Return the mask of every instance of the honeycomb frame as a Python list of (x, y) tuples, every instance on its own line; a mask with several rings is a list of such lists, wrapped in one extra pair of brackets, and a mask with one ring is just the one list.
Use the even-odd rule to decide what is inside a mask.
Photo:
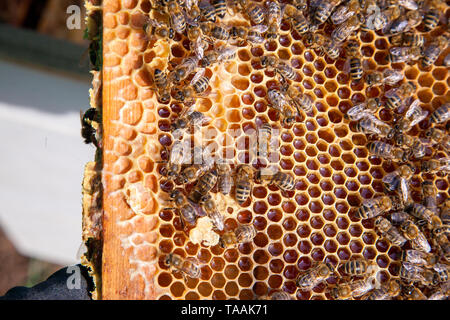
[[(315, 262), (323, 260), (335, 264), (360, 256), (375, 261), (381, 269), (383, 282), (398, 275), (399, 248), (391, 245), (376, 233), (371, 219), (360, 221), (351, 211), (364, 200), (383, 194), (381, 177), (397, 168), (394, 164), (370, 155), (366, 147), (368, 137), (355, 131), (354, 124), (343, 117), (352, 105), (380, 94), (380, 89), (368, 89), (366, 84), (352, 82), (344, 70), (344, 54), (334, 61), (304, 46), (299, 36), (283, 20), (278, 44), (239, 48), (236, 60), (206, 72), (207, 77), (219, 74), (225, 79), (211, 79), (212, 90), (219, 88), (221, 93), (214, 100), (198, 99), (196, 109), (213, 118), (213, 130), (222, 134), (229, 129), (256, 128), (267, 121), (275, 128), (280, 128), (280, 166), (284, 172), (292, 172), (297, 179), (295, 192), (282, 192), (277, 187), (255, 184), (251, 197), (242, 207), (227, 213), (226, 230), (232, 230), (240, 223), (253, 223), (258, 232), (254, 242), (225, 250), (215, 246), (194, 245), (188, 239), (174, 213), (163, 209), (162, 202), (170, 186), (161, 180), (161, 153), (171, 144), (170, 121), (181, 113), (181, 103), (160, 104), (151, 88), (152, 82), (151, 71), (156, 67), (165, 68), (170, 54), (176, 63), (186, 56), (188, 44), (184, 35), (172, 42), (148, 40), (143, 30), (146, 15), (150, 10), (149, 1), (127, 0), (103, 0), (103, 201), (104, 205), (103, 234), (102, 299), (254, 299), (280, 289), (299, 299), (327, 299), (324, 282), (309, 292), (299, 291), (295, 285), (296, 276)], [(450, 99), (448, 71), (441, 63), (448, 49), (429, 71), (415, 65), (385, 63), (388, 39), (375, 31), (359, 32), (363, 58), (371, 70), (392, 67), (403, 70), (406, 78), (417, 85), (417, 97), (429, 113)], [(273, 72), (262, 69), (255, 60), (264, 53), (275, 53), (282, 59), (289, 58), (298, 75), (297, 84), (315, 99), (314, 114), (305, 114), (289, 130), (280, 126), (277, 113), (267, 106), (267, 88), (277, 88)], [(203, 265), (201, 278), (184, 280), (181, 275), (172, 273), (162, 263), (163, 255), (173, 251), (187, 257), (196, 257)], [(433, 179), (438, 191), (438, 205), (448, 196), (449, 178), (437, 175)], [(429, 175), (419, 174), (412, 179), (412, 198), (420, 201), (420, 186), (423, 179), (432, 179)], [(378, 114), (382, 120), (391, 123), (399, 116), (383, 108)], [(417, 135), (429, 125), (426, 120), (409, 131), (410, 135)], [(231, 139), (237, 150), (246, 145), (238, 138)], [(338, 279), (332, 277), (327, 280), (328, 285), (336, 283)], [(434, 36), (442, 32), (439, 28), (429, 36)], [(331, 34), (327, 24), (324, 31)]]

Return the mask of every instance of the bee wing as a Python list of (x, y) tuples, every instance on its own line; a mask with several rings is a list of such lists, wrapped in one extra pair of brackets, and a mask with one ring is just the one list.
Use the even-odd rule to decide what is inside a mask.
[(390, 219), (391, 217), (391, 221), (395, 224), (400, 224), (407, 220), (409, 217), (409, 216), (406, 212), (402, 211), (399, 211), (392, 213)]
[(344, 4), (339, 6), (338, 6), (334, 11), (330, 17), (331, 22), (335, 25), (338, 25), (346, 21), (353, 13), (349, 12), (348, 8), (349, 7)]
[(381, 129), (380, 131), (379, 127), (383, 127), (387, 125), (382, 121), (377, 118), (372, 114), (371, 113), (367, 113), (363, 115), (363, 119), (369, 119), (378, 126), (372, 126), (368, 123), (370, 122), (362, 121), (360, 123), (361, 127), (376, 134), (381, 134)]
[(437, 263), (433, 265), (433, 270), (437, 272), (447, 272), (445, 271), (449, 272), (450, 270), (449, 266), (446, 265), (441, 263)]
[(195, 74), (190, 83), (190, 85), (194, 84), (196, 82), (205, 74), (205, 70), (207, 69), (203, 68), (201, 69)]
[(405, 54), (403, 53), (409, 49), (410, 48), (406, 47), (391, 47), (389, 50), (392, 55), (397, 56), (401, 56)]
[[(382, 182), (390, 186), (394, 183), (398, 175), (399, 174), (395, 171), (394, 171), (387, 174), (382, 178)], [(391, 191), (395, 190), (397, 186), (392, 186), (392, 190)]]
[(388, 98), (392, 98), (398, 90), (398, 88), (394, 88), (392, 89), (391, 89), (386, 92), (385, 93), (385, 97)]
[(405, 178), (401, 178), (400, 181), (400, 189), (402, 197), (403, 203), (408, 203), (409, 197), (409, 192), (408, 183), (406, 179)]
[(385, 69), (387, 70), (383, 71), (384, 78), (384, 82), (389, 85), (393, 85), (402, 80), (403, 80), (404, 76), (402, 72), (398, 70), (392, 69)]
[(217, 209), (212, 211), (209, 215), (209, 217), (212, 221), (215, 227), (220, 231), (224, 230), (224, 217)]
[(188, 10), (191, 10), (192, 6), (197, 5), (198, 1), (199, 0), (185, 0), (185, 4)]
[(236, 46), (229, 46), (225, 48), (224, 47), (221, 51), (220, 49), (220, 54), (218, 56), (218, 60), (222, 60), (225, 57), (231, 56), (235, 54), (237, 51), (238, 47)]
[(194, 45), (194, 50), (195, 54), (198, 59), (202, 59), (204, 55), (204, 52), (203, 41), (202, 37), (198, 37)]
[(394, 35), (400, 33), (404, 31), (408, 25), (408, 21), (405, 17), (401, 17), (399, 18), (394, 20), (390, 22), (382, 29), (382, 33), (385, 35)]
[(413, 101), (405, 115), (406, 118), (409, 118), (414, 117), (412, 122), (410, 123), (410, 127), (414, 127), (413, 126), (426, 118), (428, 114), (428, 111), (424, 111), (419, 105), (421, 100), (417, 99)]
[(414, 0), (399, 0), (399, 5), (402, 6), (407, 9), (412, 10), (417, 10), (419, 6), (418, 5)]
[(257, 25), (250, 27), (250, 30), (258, 33), (263, 33), (267, 31), (268, 30), (268, 26), (263, 24), (259, 24), (261, 25)]

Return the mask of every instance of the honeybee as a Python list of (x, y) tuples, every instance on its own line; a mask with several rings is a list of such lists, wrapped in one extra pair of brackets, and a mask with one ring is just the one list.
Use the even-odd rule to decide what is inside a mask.
[(402, 295), (404, 295), (407, 299), (408, 300), (427, 300), (427, 298), (420, 289), (414, 286), (414, 285), (411, 285), (407, 286), (403, 286), (402, 291)]
[(215, 0), (211, 2), (215, 10), (215, 13), (216, 17), (223, 18), (224, 18), (227, 11), (227, 5), (225, 0)]
[(173, 29), (178, 33), (183, 34), (186, 29), (186, 21), (185, 16), (182, 10), (178, 4), (178, 1), (172, 0), (171, 0), (167, 2), (166, 10), (169, 16), (170, 22)]
[(160, 69), (155, 68), (153, 75), (153, 80), (155, 85), (159, 100), (163, 103), (168, 103), (170, 100), (170, 93), (169, 86), (167, 78), (167, 74)]
[(401, 166), (396, 170), (384, 176), (382, 179), (384, 186), (388, 191), (397, 191), (401, 194), (403, 203), (408, 203), (409, 197), (409, 189), (408, 185), (411, 178), (415, 171), (415, 168), (408, 164)]
[(450, 53), (446, 55), (443, 62), (443, 65), (447, 67), (450, 67)]
[(247, 200), (251, 192), (252, 186), (253, 173), (253, 169), (248, 165), (242, 165), (237, 168), (235, 186), (236, 184), (236, 192), (235, 196), (238, 203), (241, 205)]
[(346, 60), (345, 69), (349, 70), (351, 78), (355, 81), (359, 81), (363, 76), (363, 71), (362, 62), (359, 51), (359, 46), (358, 42), (354, 40), (351, 40), (347, 42), (345, 49), (348, 58), (347, 62)]
[(300, 109), (304, 110), (307, 113), (311, 113), (313, 110), (313, 102), (312, 98), (308, 95), (301, 92), (300, 89), (296, 88), (292, 86), (283, 86), (282, 91), (286, 93), (287, 97), (289, 98), (289, 102), (296, 108), (298, 114), (300, 114)]
[(409, 153), (405, 151), (390, 144), (385, 143), (381, 141), (372, 141), (367, 145), (369, 152), (384, 159), (389, 160), (395, 160), (403, 162), (406, 162), (410, 157)]
[(378, 98), (370, 98), (370, 99), (362, 103), (356, 105), (349, 109), (346, 114), (345, 117), (353, 121), (357, 121), (361, 119), (366, 117), (367, 115), (372, 114), (371, 115), (378, 111), (381, 105), (380, 99)]
[[(437, 213), (437, 205), (436, 201), (437, 191), (435, 187), (433, 182), (429, 181), (424, 181), (422, 184), (422, 190), (424, 205), (427, 209), (435, 213)], [(441, 222), (445, 223), (444, 221)], [(442, 221), (442, 216), (441, 219)]]
[(293, 0), (292, 3), (298, 10), (304, 11), (308, 9), (308, 5), (307, 0)]
[(365, 80), (368, 86), (370, 87), (382, 85), (387, 85), (392, 86), (399, 82), (399, 81), (403, 80), (404, 76), (402, 72), (398, 70), (392, 69), (385, 69), (382, 71), (375, 71), (370, 73), (366, 75)]
[(212, 198), (210, 194), (208, 194), (201, 198), (200, 204), (205, 212), (212, 221), (215, 227), (221, 232), (224, 228), (224, 218), (222, 214), (218, 211), (215, 203)]
[(339, 43), (344, 41), (356, 30), (357, 30), (364, 21), (364, 16), (361, 14), (357, 13), (333, 30), (331, 37), (335, 42)]
[(299, 274), (296, 280), (296, 285), (302, 290), (306, 291), (312, 289), (320, 283), (324, 281), (329, 277), (335, 272), (335, 267), (330, 263), (321, 262), (316, 265), (308, 270)]
[(403, 250), (401, 254), (401, 261), (410, 262), (410, 263), (426, 267), (430, 267), (434, 264), (436, 263), (437, 258), (434, 254), (425, 252), (420, 250), (412, 249), (406, 249), (408, 250)]
[(450, 294), (450, 289), (448, 283), (449, 282), (437, 286), (437, 288), (428, 298), (428, 300), (447, 300)]
[(350, 260), (343, 264), (343, 269), (346, 274), (350, 276), (361, 276), (367, 274), (365, 273), (371, 274), (374, 268), (374, 263), (370, 263), (366, 260), (361, 258), (354, 260)]
[(264, 180), (267, 180), (269, 184), (274, 184), (283, 191), (292, 190), (295, 188), (295, 180), (293, 176), (287, 173), (286, 173), (279, 171), (272, 175), (264, 175), (259, 172), (259, 177)]
[(372, 28), (374, 30), (380, 30), (384, 28), (396, 19), (401, 15), (401, 11), (399, 7), (397, 6), (391, 6), (389, 7), (378, 14), (375, 15), (372, 21), (371, 21), (373, 25)]
[(418, 47), (412, 46), (414, 47), (391, 47), (389, 50), (389, 59), (391, 63), (399, 63), (403, 62), (408, 63), (418, 60), (422, 55), (421, 49)]
[(171, 83), (176, 82), (174, 83), (179, 83), (187, 78), (196, 68), (199, 60), (198, 57), (195, 57), (191, 56), (193, 57), (188, 57), (183, 60), (182, 63), (169, 73), (168, 77), (168, 81)]
[(441, 12), (445, 12), (447, 6), (445, 2), (446, 1), (438, 0), (428, 0), (425, 5), (425, 10), (426, 10), (423, 21), (424, 23), (424, 28), (425, 32), (429, 32), (435, 29), (439, 23), (440, 18), (441, 16)]
[(395, 279), (391, 279), (388, 283), (382, 284), (380, 288), (375, 289), (365, 298), (368, 300), (391, 300), (399, 295), (401, 291), (401, 285), (399, 281)]
[(384, 195), (386, 196), (381, 196), (376, 198), (370, 199), (365, 199), (361, 205), (356, 212), (356, 216), (362, 219), (374, 218), (382, 214), (391, 210), (391, 209), (395, 210), (400, 208), (401, 206), (399, 199), (395, 196), (390, 196)]
[(269, 55), (271, 56), (264, 56), (260, 58), (260, 62), (262, 67), (268, 68), (272, 68), (282, 77), (291, 80), (296, 80), (297, 76), (297, 75), (294, 69), (290, 66), (273, 55)]
[(432, 125), (437, 124), (443, 123), (449, 120), (450, 118), (450, 103), (445, 103), (435, 110), (430, 116), (430, 121)]
[(317, 5), (315, 9), (314, 16), (314, 20), (316, 25), (319, 25), (325, 22), (330, 16), (333, 11), (342, 1), (343, 0), (328, 0), (330, 1), (317, 0)]
[(388, 240), (393, 244), (397, 246), (401, 247), (406, 243), (407, 239), (404, 238), (396, 227), (393, 226), (387, 219), (382, 217), (383, 216), (380, 216), (376, 218), (375, 222), (375, 226), (377, 229), (382, 235), (384, 237)]
[(221, 193), (227, 196), (230, 192), (233, 184), (233, 179), (231, 173), (231, 169), (230, 165), (224, 162), (220, 163), (219, 162), (216, 166), (218, 174), (218, 188)]
[(445, 283), (449, 281), (450, 273), (450, 266), (441, 263), (437, 263), (433, 265), (433, 269), (435, 272), (433, 282), (434, 286), (440, 283)]
[(218, 177), (217, 171), (214, 168), (201, 176), (198, 180), (195, 186), (191, 192), (189, 193), (188, 198), (191, 202), (199, 204), (202, 199), (216, 184)]
[(226, 248), (230, 246), (237, 246), (238, 244), (245, 243), (252, 241), (253, 239), (256, 235), (256, 229), (252, 226), (254, 225), (241, 225), (233, 232), (228, 232), (224, 234), (220, 237), (219, 243), (222, 248)]
[(423, 161), (421, 166), (421, 170), (426, 173), (430, 173), (441, 172), (446, 174), (450, 173), (450, 157), (446, 157), (448, 158), (432, 159), (425, 161)]
[(420, 48), (424, 46), (425, 42), (425, 38), (422, 34), (415, 32), (407, 32), (392, 36), (390, 39), (392, 45), (402, 47), (418, 47)]
[(408, 131), (415, 125), (426, 118), (428, 114), (428, 111), (425, 111), (419, 106), (420, 100), (416, 99), (411, 104), (408, 109), (408, 110), (403, 118), (395, 125), (395, 129), (401, 132), (406, 132)]
[(172, 27), (168, 27), (168, 26), (154, 19), (149, 18), (145, 24), (144, 26), (144, 30), (149, 39), (157, 40), (158, 39), (173, 39), (175, 36), (175, 31)]
[(289, 17), (291, 24), (292, 28), (300, 35), (305, 33), (309, 31), (309, 21), (304, 15), (301, 9), (296, 8), (295, 6), (291, 5), (288, 4), (285, 8), (284, 14), (288, 17)]
[(445, 229), (447, 228), (441, 227), (435, 227), (431, 229), (430, 238), (432, 242), (437, 249), (437, 251), (440, 255), (444, 257), (447, 262), (449, 262), (450, 260), (450, 243), (448, 240), (448, 231), (446, 234)]
[(200, 65), (204, 68), (216, 63), (224, 63), (233, 59), (236, 57), (237, 47), (235, 46), (225, 46), (215, 50), (211, 50), (206, 53), (200, 61)]
[(169, 161), (167, 161), (165, 169), (165, 175), (171, 180), (176, 178), (179, 174), (181, 170), (182, 165), (189, 162), (190, 152), (189, 154), (190, 146), (190, 141), (186, 140), (181, 141), (179, 140), (175, 141), (170, 151)]
[(425, 47), (422, 57), (421, 61), (421, 65), (424, 69), (425, 68), (432, 66), (436, 61), (440, 55), (445, 49), (448, 45), (448, 41), (447, 37), (443, 36), (439, 36), (439, 37), (433, 40), (430, 44)]
[(171, 202), (175, 203), (175, 207), (169, 207), (164, 209), (171, 210), (178, 210), (181, 220), (181, 222), (184, 227), (189, 226), (195, 226), (198, 216), (195, 209), (189, 202), (183, 193), (178, 189), (174, 189), (170, 194)]
[(198, 0), (186, 0), (185, 2), (186, 10), (185, 10), (187, 19), (186, 17), (187, 22), (196, 23), (200, 20), (201, 16), (201, 11), (198, 5)]
[(395, 88), (390, 90), (385, 93), (385, 97), (388, 98), (386, 102), (386, 107), (387, 107), (392, 110), (394, 110), (400, 107), (406, 99), (413, 95), (417, 88), (415, 84), (411, 82), (407, 82), (402, 84), (397, 88)]
[(208, 88), (210, 79), (204, 75), (206, 69), (200, 69), (195, 75), (192, 79), (189, 85), (177, 90), (174, 95), (174, 99), (184, 102), (187, 101), (187, 104), (191, 105), (194, 101), (195, 95), (200, 95), (204, 93)]
[(432, 211), (428, 209), (424, 206), (421, 204), (417, 203), (413, 203), (409, 208), (409, 213), (413, 216), (420, 220), (422, 220), (426, 221), (433, 227), (438, 227), (442, 225), (442, 222), (440, 218)]
[(268, 26), (268, 29), (266, 34), (266, 38), (269, 39), (276, 39), (278, 36), (279, 29), (282, 19), (282, 10), (280, 5), (278, 1), (268, 0), (267, 2), (266, 0), (267, 12), (267, 20), (266, 22)]
[(395, 132), (393, 128), (389, 125), (385, 123), (377, 118), (373, 114), (368, 113), (361, 115), (362, 119), (357, 122), (356, 129), (358, 131), (367, 134), (375, 134), (381, 137), (386, 137), (389, 139), (393, 137)]
[(81, 135), (84, 140), (85, 144), (93, 143), (95, 147), (99, 148), (99, 143), (97, 139), (97, 130), (94, 125), (94, 122), (100, 123), (99, 115), (96, 108), (88, 108), (83, 114), (80, 110), (81, 131)]
[(178, 118), (172, 122), (171, 127), (173, 137), (176, 139), (180, 138), (184, 133), (186, 131), (191, 128), (199, 129), (202, 125), (208, 123), (211, 119), (207, 117), (202, 113), (193, 109), (193, 107), (185, 108)]
[(179, 255), (174, 253), (169, 253), (166, 257), (164, 261), (165, 265), (172, 269), (173, 269), (181, 273), (185, 279), (186, 282), (186, 277), (195, 278), (200, 278), (201, 274), (200, 267), (198, 263), (194, 258), (190, 258), (186, 259)]
[(239, 26), (233, 26), (230, 31), (231, 38), (236, 39), (241, 39), (239, 45), (243, 45), (246, 41), (252, 44), (258, 44), (263, 43), (265, 39), (263, 35), (268, 29), (268, 25), (258, 25), (249, 27)]
[(305, 44), (309, 46), (313, 49), (319, 49), (322, 54), (326, 54), (330, 59), (335, 60), (339, 57), (340, 53), (340, 48), (341, 44), (334, 41), (330, 38), (316, 32), (312, 33), (308, 32), (305, 37)]
[(198, 26), (188, 25), (187, 28), (187, 34), (188, 38), (191, 42), (191, 46), (193, 51), (198, 59), (202, 59), (204, 55), (204, 53), (207, 49), (209, 45), (212, 41), (207, 37), (204, 35), (202, 29)]
[(405, 149), (405, 156), (408, 160), (414, 158), (419, 159), (425, 156), (426, 152), (426, 146), (421, 139), (416, 137), (404, 134), (396, 129), (395, 131), (394, 138), (395, 144)]
[(360, 297), (367, 293), (376, 287), (377, 281), (374, 277), (368, 277), (364, 279), (351, 281), (346, 283), (342, 283), (335, 286), (335, 287), (331, 288), (329, 292), (332, 298), (338, 300), (347, 300), (347, 299)]
[(423, 234), (414, 223), (412, 220), (408, 219), (400, 226), (400, 229), (403, 233), (404, 237), (411, 242), (412, 248), (428, 253), (431, 251), (431, 247)]
[(187, 184), (192, 182), (199, 178), (202, 175), (211, 169), (213, 165), (213, 161), (210, 159), (212, 161), (204, 161), (204, 163), (200, 164), (193, 164), (183, 169), (180, 175), (181, 181), (183, 184)]
[(400, 278), (408, 283), (419, 283), (423, 285), (432, 285), (434, 276), (433, 272), (422, 267), (408, 262), (402, 262), (399, 272)]
[(201, 15), (206, 21), (211, 22), (216, 22), (216, 11), (213, 5), (210, 4), (209, 1), (202, 1), (199, 3), (199, 7), (201, 14)]
[(450, 150), (450, 137), (446, 131), (436, 128), (432, 127), (425, 132), (425, 138), (430, 139), (433, 144), (437, 144), (442, 147), (445, 151), (449, 152)]
[(395, 35), (410, 31), (413, 28), (419, 25), (422, 21), (422, 15), (420, 11), (409, 11), (403, 15), (398, 18), (383, 28), (383, 33), (387, 35)]
[(257, 25), (262, 24), (265, 18), (264, 12), (262, 8), (257, 4), (252, 1), (244, 0), (240, 0), (241, 6), (242, 7), (244, 12), (247, 14), (251, 21), (252, 22)]
[(355, 14), (360, 12), (360, 5), (359, 0), (349, 0), (339, 5), (334, 11), (331, 15), (330, 18), (331, 22), (335, 25), (339, 25), (346, 21)]
[(445, 226), (449, 226), (450, 224), (450, 199), (447, 199), (442, 205), (440, 209), (440, 216), (441, 220)]
[(288, 99), (285, 94), (275, 89), (270, 89), (267, 95), (270, 106), (275, 109), (281, 114), (282, 118), (282, 123), (288, 126), (295, 122), (295, 118), (298, 113), (291, 106)]

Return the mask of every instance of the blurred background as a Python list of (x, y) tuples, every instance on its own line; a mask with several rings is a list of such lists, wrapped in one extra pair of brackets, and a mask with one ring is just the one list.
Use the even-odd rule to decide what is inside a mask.
[[(87, 53), (88, 42), (83, 37), (85, 27), (83, 0), (0, 0), (0, 134), (2, 138), (0, 148), (0, 296), (12, 287), (20, 285), (31, 286), (44, 280), (60, 267), (78, 263), (77, 251), (81, 243), (81, 184), (84, 164), (94, 158), (95, 147), (84, 144), (80, 135), (80, 111), (89, 108), (89, 91), (91, 78)], [(66, 13), (70, 5), (76, 5), (81, 10), (80, 27), (70, 31), (66, 23), (74, 11)]]

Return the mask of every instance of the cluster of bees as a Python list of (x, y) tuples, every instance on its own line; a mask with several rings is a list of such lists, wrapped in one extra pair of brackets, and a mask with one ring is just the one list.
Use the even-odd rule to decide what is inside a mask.
[[(206, 68), (233, 60), (239, 47), (263, 45), (278, 38), (282, 20), (289, 21), (292, 29), (301, 36), (305, 46), (335, 61), (344, 51), (347, 57), (346, 67), (353, 81), (364, 81), (370, 86), (389, 87), (382, 98), (372, 98), (351, 108), (345, 116), (356, 123), (356, 130), (381, 140), (369, 142), (368, 149), (373, 155), (401, 164), (398, 169), (382, 178), (387, 195), (364, 201), (355, 213), (361, 219), (374, 218), (376, 228), (384, 238), (401, 247), (408, 243), (411, 248), (403, 250), (399, 278), (383, 284), (378, 281), (376, 265), (363, 259), (350, 260), (339, 266), (322, 262), (299, 274), (296, 283), (300, 290), (310, 290), (342, 269), (339, 278), (351, 280), (328, 287), (327, 292), (334, 299), (364, 298), (369, 299), (390, 299), (400, 295), (411, 299), (428, 298), (418, 289), (425, 286), (433, 289), (432, 299), (444, 299), (448, 298), (448, 280), (450, 249), (448, 242), (450, 200), (438, 208), (433, 182), (423, 183), (424, 201), (421, 205), (412, 201), (409, 190), (409, 181), (416, 171), (431, 173), (450, 171), (450, 157), (422, 161), (417, 169), (413, 160), (422, 160), (427, 146), (440, 147), (448, 154), (450, 143), (446, 123), (450, 118), (449, 104), (444, 104), (431, 114), (421, 108), (419, 100), (411, 101), (417, 87), (411, 82), (402, 82), (404, 77), (401, 71), (393, 69), (369, 72), (365, 70), (356, 36), (359, 30), (374, 30), (388, 36), (391, 46), (388, 58), (391, 63), (419, 63), (423, 69), (432, 66), (447, 46), (449, 33), (427, 40), (427, 34), (436, 29), (442, 20), (446, 5), (444, 1), (434, 0), (296, 0), (290, 1), (206, 0), (154, 0), (144, 29), (149, 39), (173, 41), (177, 34), (185, 35), (190, 42), (191, 54), (176, 64), (169, 61), (167, 70), (155, 68), (152, 72), (154, 90), (160, 103), (167, 104), (173, 99), (184, 106), (182, 113), (171, 124), (172, 137), (176, 138), (170, 149), (164, 151), (162, 173), (173, 186), (168, 192), (168, 202), (172, 205), (163, 210), (175, 210), (186, 232), (195, 225), (199, 217), (209, 216), (220, 239), (219, 244), (224, 248), (251, 241), (257, 234), (252, 224), (240, 225), (233, 231), (225, 231), (224, 214), (219, 211), (212, 194), (218, 192), (233, 198), (241, 206), (249, 199), (254, 182), (274, 185), (283, 191), (295, 190), (295, 180), (292, 175), (276, 170), (269, 174), (248, 164), (229, 163), (222, 159), (213, 159), (207, 147), (191, 147), (190, 132), (208, 123), (210, 119), (193, 107), (197, 98), (211, 95)], [(280, 84), (278, 88), (270, 89), (267, 94), (268, 105), (277, 111), (282, 127), (290, 126), (314, 109), (314, 99), (294, 84), (299, 77), (288, 61), (284, 61), (273, 55), (263, 55), (258, 62), (262, 68), (270, 69)], [(201, 266), (194, 258), (184, 258), (175, 253), (168, 253), (163, 260), (166, 265), (186, 277), (199, 278)], [(406, 114), (392, 126), (378, 119), (376, 115), (382, 107), (395, 111), (407, 106)], [(260, 142), (259, 157), (267, 158), (272, 127), (268, 122), (258, 128)], [(431, 127), (420, 138), (406, 134), (411, 128), (428, 117)], [(248, 25), (225, 24), (225, 17), (236, 15), (247, 19)], [(279, 290), (259, 299), (292, 299), (288, 293)], [(334, 30), (328, 36), (321, 27), (325, 23), (333, 24)], [(83, 119), (87, 125), (94, 120), (94, 114), (86, 113)], [(93, 135), (85, 129), (86, 140)], [(447, 66), (450, 62), (448, 55), (444, 61)], [(197, 155), (201, 155), (201, 161), (194, 161)], [(419, 25), (423, 26), (420, 33), (417, 29)], [(390, 221), (385, 217), (390, 212)]]

